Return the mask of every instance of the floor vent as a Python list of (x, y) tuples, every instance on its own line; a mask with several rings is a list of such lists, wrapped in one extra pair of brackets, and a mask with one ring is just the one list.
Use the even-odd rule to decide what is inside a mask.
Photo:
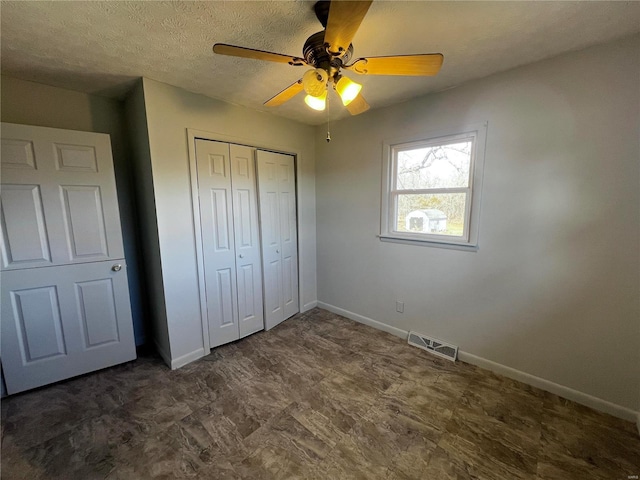
[(455, 362), (457, 358), (458, 347), (454, 346), (433, 338), (414, 332), (409, 332), (408, 341), (409, 344), (417, 347), (444, 358), (448, 359)]

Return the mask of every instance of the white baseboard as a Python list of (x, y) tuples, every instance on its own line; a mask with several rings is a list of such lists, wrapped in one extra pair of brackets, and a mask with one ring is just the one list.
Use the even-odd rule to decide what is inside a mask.
[(397, 336), (406, 340), (408, 337), (408, 331), (403, 330), (355, 313), (347, 310), (342, 309), (333, 305), (318, 301), (317, 306), (329, 311), (343, 316), (350, 319)]
[(172, 359), (170, 365), (171, 369), (174, 370), (186, 365), (203, 357), (206, 355), (203, 347), (192, 352), (190, 352), (175, 359)]
[[(622, 419), (637, 423), (639, 434), (640, 432), (640, 413), (630, 409), (556, 383), (474, 355), (460, 350), (457, 355), (459, 360), (469, 363), (552, 393), (575, 402)], [(318, 301), (317, 306), (353, 320), (394, 335), (404, 339), (408, 338), (408, 331), (398, 328), (323, 302)]]
[(170, 355), (162, 348), (160, 346), (154, 338), (154, 344), (158, 352), (164, 361), (171, 370), (174, 370), (179, 368), (201, 358), (206, 355), (204, 348), (201, 348), (187, 354), (181, 356), (173, 360)]
[(300, 313), (303, 313), (312, 309), (318, 306), (318, 302), (317, 301), (313, 301), (303, 305), (302, 312)]
[(477, 356), (460, 350), (457, 355), (460, 360), (494, 372), (521, 382), (541, 389), (594, 409), (632, 422), (637, 419), (639, 413), (633, 410), (553, 382)]

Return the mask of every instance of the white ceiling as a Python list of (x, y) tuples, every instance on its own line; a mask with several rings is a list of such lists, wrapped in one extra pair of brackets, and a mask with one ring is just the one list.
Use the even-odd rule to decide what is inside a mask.
[[(50, 2), (34, 1), (1, 1), (1, 74), (84, 92), (121, 98), (137, 78), (143, 76), (209, 96), (313, 125), (326, 122), (327, 114), (310, 110), (299, 95), (281, 107), (267, 108), (262, 103), (300, 77), (305, 68), (215, 55), (210, 48), (216, 41), (298, 56), (307, 37), (322, 29), (313, 12), (313, 1), (266, 1), (252, 2), (227, 0), (206, 2), (100, 1)], [(408, 2), (375, 0), (353, 41), (354, 57), (441, 52), (445, 58), (442, 70), (436, 77), (368, 77), (349, 74), (364, 85), (363, 95), (374, 109), (454, 86), (470, 80), (640, 31), (640, 2)], [(349, 115), (335, 96), (330, 118), (338, 119)]]

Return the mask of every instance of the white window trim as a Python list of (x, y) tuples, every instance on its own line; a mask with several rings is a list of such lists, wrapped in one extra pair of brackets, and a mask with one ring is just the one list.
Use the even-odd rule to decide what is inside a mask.
[[(487, 122), (427, 132), (419, 136), (384, 141), (383, 158), (381, 209), (381, 221), (380, 240), (406, 244), (432, 246), (470, 250), (477, 250), (481, 195), (486, 142)], [(474, 136), (474, 147), (471, 160), (469, 187), (444, 189), (448, 194), (458, 190), (465, 193), (469, 192), (470, 201), (466, 201), (465, 224), (465, 230), (462, 237), (408, 233), (395, 231), (395, 199), (399, 191), (393, 190), (396, 173), (396, 164), (395, 160), (396, 151), (411, 146), (419, 147), (428, 145), (432, 143), (441, 144), (445, 141), (471, 137)], [(420, 190), (403, 190), (402, 193), (424, 193)], [(436, 189), (428, 189), (429, 193), (437, 193)]]

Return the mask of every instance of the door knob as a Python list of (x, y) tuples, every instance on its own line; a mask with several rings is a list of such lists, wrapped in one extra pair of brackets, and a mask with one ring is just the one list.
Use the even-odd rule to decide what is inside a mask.
[(122, 269), (122, 265), (118, 264), (114, 264), (111, 268), (112, 271), (117, 272), (121, 270)]
[(276, 250), (276, 253), (278, 254), (281, 252), (278, 250)]
[(243, 254), (239, 254), (239, 258), (244, 258), (244, 255)]

